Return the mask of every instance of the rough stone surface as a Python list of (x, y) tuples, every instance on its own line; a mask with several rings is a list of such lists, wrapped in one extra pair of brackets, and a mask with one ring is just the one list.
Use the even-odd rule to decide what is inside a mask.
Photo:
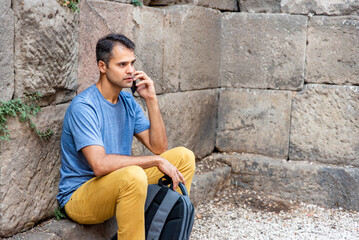
[(27, 240), (31, 239), (36, 240), (58, 240), (65, 239), (88, 240), (108, 240), (115, 234), (117, 230), (117, 225), (116, 220), (114, 217), (102, 223), (94, 225), (84, 225), (78, 224), (70, 220), (64, 220), (58, 221), (53, 219), (48, 221), (33, 229), (25, 233), (21, 233), (6, 239), (9, 240)]
[(359, 15), (359, 2), (356, 0), (330, 0), (332, 1), (324, 0), (281, 0), (281, 6), (282, 12), (293, 14), (305, 14), (312, 13), (320, 15)]
[(1, 5), (0, 8), (0, 12), (4, 13), (3, 12), (4, 8), (7, 12), (8, 8), (9, 10), (11, 6), (11, 0), (3, 0)]
[(214, 149), (215, 135), (215, 129), (217, 118), (217, 90), (203, 90), (187, 92), (166, 94), (159, 96), (159, 102), (164, 121), (166, 126), (169, 148), (180, 146), (186, 147), (193, 151), (197, 157), (201, 158), (211, 153)]
[(240, 10), (241, 12), (260, 13), (280, 13), (281, 9), (281, 0), (239, 0), (240, 4)]
[[(97, 81), (99, 76), (95, 58), (95, 46), (98, 39), (108, 33), (113, 32), (123, 33), (135, 42), (137, 61), (135, 67), (139, 70), (143, 70), (154, 80), (157, 93), (177, 92), (179, 87), (183, 90), (189, 90), (209, 88), (216, 88), (218, 84), (219, 66), (219, 39), (220, 25), (219, 11), (195, 6), (174, 6), (164, 9), (157, 9), (145, 7), (138, 8), (130, 5), (112, 2), (94, 1), (82, 1), (81, 8), (80, 22), (86, 22), (90, 20), (95, 24), (80, 24), (79, 77), (79, 86), (78, 93)], [(212, 51), (208, 51), (208, 45), (214, 46)], [(89, 35), (93, 36), (91, 41), (87, 41)], [(204, 29), (212, 29), (212, 31), (204, 31)]]
[(211, 8), (222, 10), (233, 11), (238, 11), (238, 5), (236, 0), (220, 0), (222, 1), (214, 0), (151, 0), (149, 4), (149, 5), (156, 6), (163, 6), (179, 4), (187, 4), (194, 5)]
[(77, 92), (80, 92), (98, 81), (99, 77), (99, 72), (96, 61), (96, 55), (95, 50), (98, 39), (112, 32), (121, 33), (130, 38), (134, 37), (131, 29), (133, 25), (132, 20), (132, 16), (133, 6), (128, 4), (122, 4), (113, 2), (93, 1), (86, 0), (80, 2), (80, 10), (79, 45), (79, 56), (78, 79), (78, 87)]
[(181, 2), (186, 3), (187, 3), (191, 0), (151, 0), (150, 3), (151, 6), (166, 6), (178, 4)]
[(121, 3), (125, 3), (129, 4), (132, 3), (132, 0), (106, 0), (104, 1), (116, 2)]
[(293, 102), (292, 109), (289, 158), (292, 160), (301, 160), (316, 161), (331, 164), (341, 164), (350, 165), (358, 167), (359, 165), (359, 86), (310, 85), (305, 85), (305, 88), (294, 97)]
[[(95, 47), (98, 39), (111, 32), (121, 33), (133, 40), (136, 45), (136, 56), (137, 60), (135, 66), (137, 70), (143, 70), (154, 80), (157, 93), (172, 92), (176, 92), (179, 87), (179, 63), (180, 56), (179, 52), (180, 42), (180, 38), (181, 14), (176, 12), (169, 12), (168, 14), (163, 10), (143, 7), (139, 8), (128, 4), (122, 4), (110, 2), (88, 1), (84, 1), (81, 6), (80, 22), (87, 22), (90, 18), (95, 24), (80, 24), (80, 41), (79, 72), (79, 93), (97, 81), (99, 76), (98, 69), (96, 65)], [(82, 39), (86, 39), (89, 34), (93, 36), (90, 41), (82, 41)]]
[(173, 11), (165, 11), (164, 25), (163, 42), (163, 71), (163, 80), (155, 84), (156, 92), (176, 92), (179, 90), (180, 78), (180, 72), (181, 66), (180, 64), (182, 51), (184, 50), (181, 45), (181, 29), (183, 18), (181, 12)]
[(236, 89), (229, 90), (222, 89), (220, 94), (218, 112), (218, 129), (216, 142), (216, 146), (220, 151), (231, 152), (239, 152), (256, 153), (265, 155), (285, 158), (288, 156), (289, 134), (290, 121), (291, 101), (292, 95), (290, 91), (260, 90)]
[(210, 172), (205, 173), (202, 175), (195, 175), (192, 183), (191, 192), (190, 198), (194, 206), (204, 203), (208, 201), (208, 199), (213, 199), (217, 192), (221, 190), (225, 185), (229, 184), (231, 175), (231, 168), (227, 166), (226, 167), (222, 167)]
[(62, 240), (61, 238), (54, 233), (36, 232), (24, 232), (26, 233), (16, 235), (8, 238), (4, 238), (4, 239), (9, 240), (46, 240)]
[[(132, 0), (104, 0), (106, 1), (110, 1), (114, 2), (123, 3), (132, 4)], [(150, 0), (142, 0), (140, 1), (144, 4), (142, 5), (148, 6), (150, 2)]]
[[(174, 6), (167, 8), (169, 12), (179, 12), (181, 15), (181, 26), (180, 30), (178, 29), (180, 36), (180, 48), (178, 52), (180, 53), (180, 89), (184, 91), (211, 88), (215, 88), (218, 86), (220, 45), (220, 16), (219, 11), (200, 7), (180, 6)], [(206, 30), (211, 29), (211, 31)]]
[[(173, 92), (178, 90), (179, 82), (179, 69), (178, 65), (179, 57), (178, 50), (179, 46), (178, 35), (178, 29), (181, 21), (180, 14), (176, 13), (171, 13), (166, 15), (164, 10), (144, 7), (138, 8), (128, 4), (123, 4), (112, 2), (90, 1), (82, 1), (81, 6), (80, 23), (85, 22), (89, 19), (96, 24), (80, 24), (79, 85), (78, 93), (82, 91), (94, 83), (98, 81), (99, 75), (98, 69), (96, 64), (95, 47), (98, 39), (111, 32), (122, 33), (132, 40), (136, 45), (136, 56), (137, 60), (135, 65), (136, 69), (145, 71), (155, 82), (157, 93)], [(87, 39), (89, 34), (93, 36), (89, 41), (82, 41), (82, 39)]]
[(13, 56), (14, 48), (14, 14), (10, 7), (10, 1), (5, 1), (4, 5), (0, 6), (0, 86), (0, 101), (7, 101), (11, 99), (13, 95), (14, 91), (14, 54)]
[(20, 97), (26, 92), (38, 91), (44, 96), (42, 104), (57, 103), (67, 102), (72, 99), (75, 95), (77, 84), (78, 36), (78, 14), (72, 12), (72, 10), (65, 8), (56, 0), (42, 1), (25, 0), (23, 1), (13, 1), (13, 7), (17, 20), (15, 26), (15, 96)]
[(315, 16), (309, 20), (308, 29), (307, 63), (306, 70), (306, 82), (317, 83), (352, 84), (359, 85), (359, 17), (357, 16), (337, 17)]
[(307, 17), (278, 14), (269, 14), (230, 13), (222, 15), (222, 25), (220, 81), (221, 86), (231, 87), (285, 89), (297, 90), (302, 88), (304, 78), (305, 52), (306, 45)]
[[(133, 20), (136, 26), (134, 30), (134, 36), (133, 40), (136, 45), (136, 69), (145, 71), (148, 76), (155, 82), (155, 87), (158, 93), (162, 93), (168, 91), (176, 91), (178, 88), (178, 77), (171, 78), (164, 80), (163, 78), (164, 72), (164, 68), (163, 64), (164, 60), (164, 38), (172, 37), (174, 36), (166, 36), (166, 27), (172, 28), (169, 25), (165, 24), (166, 18), (165, 13), (162, 9), (146, 8), (134, 8), (133, 13)], [(169, 70), (176, 73), (176, 69), (171, 70)]]
[(218, 158), (231, 164), (232, 168), (232, 183), (247, 188), (273, 195), (297, 201), (302, 201), (316, 204), (331, 208), (342, 207), (346, 209), (359, 210), (359, 168), (334, 167), (323, 165), (318, 165), (306, 162), (296, 162), (279, 159), (270, 158), (258, 155), (243, 154), (241, 155), (224, 155)]
[(54, 221), (40, 228), (43, 232), (50, 232), (54, 233), (62, 239), (90, 240), (106, 239), (110, 239), (117, 231), (117, 222), (115, 216), (103, 223), (94, 225), (83, 225), (75, 223), (69, 220), (59, 221), (61, 222)]
[(62, 121), (68, 105), (69, 104), (50, 106), (43, 109), (34, 120), (40, 130), (50, 128), (54, 131), (54, 135), (47, 141), (42, 140), (24, 123), (20, 123), (15, 119), (8, 119), (8, 125), (11, 137), (11, 141), (0, 141), (0, 197), (1, 201), (0, 208), (1, 215), (0, 222), (0, 236), (8, 236), (21, 231), (31, 228), (36, 222), (52, 215), (57, 205), (57, 201), (55, 197), (58, 191), (58, 187), (60, 159), (60, 137), (62, 129)]
[[(186, 147), (194, 152), (196, 158), (202, 158), (210, 154), (214, 148), (217, 117), (217, 112), (218, 90), (198, 90), (200, 91), (195, 91), (172, 93), (164, 94), (158, 96), (159, 104), (167, 132), (168, 144), (168, 149), (180, 146)], [(132, 155), (147, 155), (152, 154), (148, 149), (135, 138), (134, 139), (132, 149)], [(138, 97), (137, 101), (142, 107), (147, 116), (147, 111), (145, 101)]]

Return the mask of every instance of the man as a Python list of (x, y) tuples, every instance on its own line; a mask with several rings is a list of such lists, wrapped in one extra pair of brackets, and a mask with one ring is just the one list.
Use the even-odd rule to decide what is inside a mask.
[[(147, 185), (156, 183), (160, 177), (166, 174), (172, 178), (174, 190), (180, 181), (185, 184), (189, 192), (195, 169), (195, 161), (194, 154), (188, 149), (181, 147), (167, 151), (167, 141), (166, 132), (158, 104), (153, 81), (142, 71), (136, 71), (134, 67), (135, 60), (134, 43), (123, 35), (109, 34), (98, 41), (96, 48), (96, 54), (100, 77), (99, 81), (75, 97), (71, 103), (65, 115), (61, 140), (61, 176), (59, 187), (58, 201), (72, 220), (82, 224), (94, 224), (103, 222), (115, 215), (117, 220), (118, 228), (118, 239), (132, 239), (139, 240), (145, 238), (144, 223), (144, 207), (147, 191)], [(143, 112), (130, 93), (121, 90), (131, 87), (137, 79), (137, 92), (146, 102), (149, 118), (149, 122)], [(131, 150), (133, 135), (155, 155), (148, 156), (131, 156)]]

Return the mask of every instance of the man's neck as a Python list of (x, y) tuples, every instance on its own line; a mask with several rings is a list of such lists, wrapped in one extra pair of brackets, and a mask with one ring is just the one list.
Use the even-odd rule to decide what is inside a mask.
[(118, 101), (118, 97), (122, 89), (118, 88), (115, 88), (105, 80), (100, 78), (98, 82), (95, 84), (97, 88), (98, 88), (100, 92), (106, 100), (114, 104), (116, 104)]

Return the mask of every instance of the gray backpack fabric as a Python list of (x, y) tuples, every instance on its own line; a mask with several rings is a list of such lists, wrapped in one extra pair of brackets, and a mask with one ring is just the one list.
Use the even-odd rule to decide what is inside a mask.
[[(145, 226), (146, 240), (188, 240), (191, 232), (194, 220), (194, 208), (189, 198), (186, 187), (182, 183), (178, 184), (182, 192), (182, 195), (173, 190), (172, 189), (172, 181), (170, 177), (165, 176), (160, 179), (158, 184), (153, 184), (148, 186), (147, 198), (145, 204)], [(171, 184), (171, 187), (167, 186)]]

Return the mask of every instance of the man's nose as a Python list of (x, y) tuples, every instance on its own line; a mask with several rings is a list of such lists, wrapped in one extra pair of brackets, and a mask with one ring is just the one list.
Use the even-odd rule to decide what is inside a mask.
[(129, 65), (128, 69), (127, 67), (127, 72), (130, 73), (134, 73), (135, 71), (135, 69), (133, 65)]

